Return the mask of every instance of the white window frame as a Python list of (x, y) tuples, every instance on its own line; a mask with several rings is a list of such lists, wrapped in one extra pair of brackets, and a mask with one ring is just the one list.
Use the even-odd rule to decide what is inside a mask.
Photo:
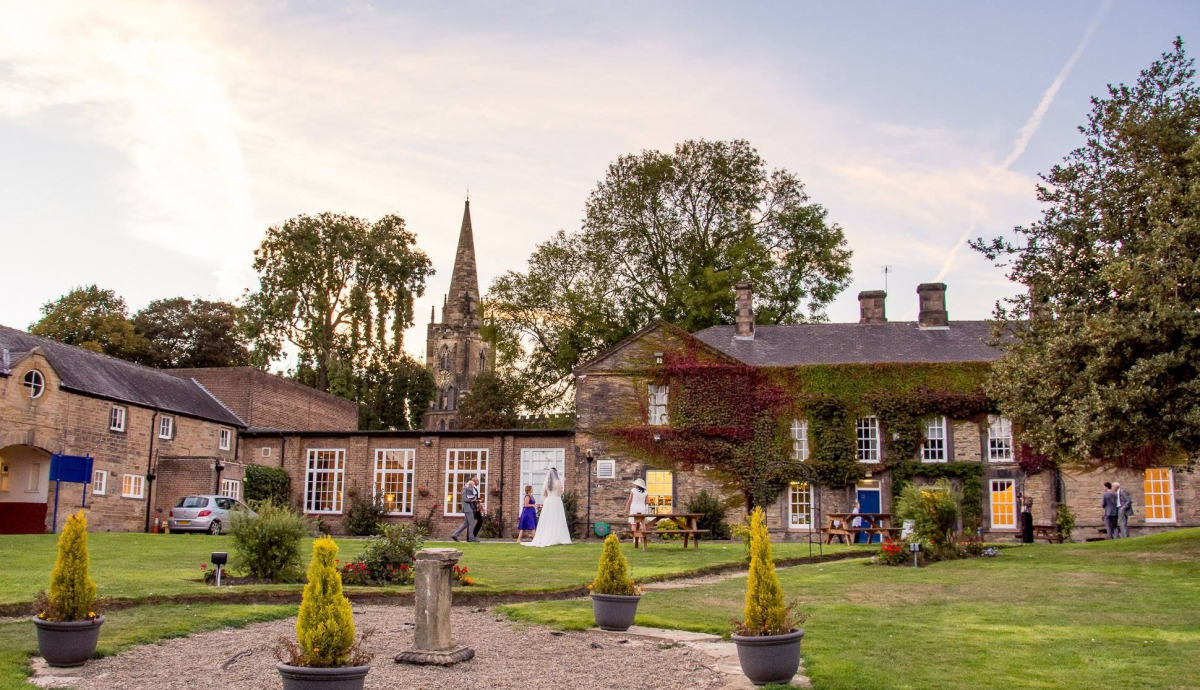
[(921, 461), (927, 463), (937, 463), (948, 462), (948, 433), (949, 425), (946, 416), (936, 416), (924, 419), (924, 440), (921, 447)]
[[(879, 463), (881, 459), (880, 446), (880, 432), (878, 418), (873, 415), (856, 419), (856, 455), (859, 462), (866, 463)], [(863, 432), (867, 432), (866, 438)]]
[(808, 434), (808, 420), (794, 419), (791, 426), (792, 450), (791, 459), (802, 462), (806, 461), (809, 457), (810, 452)]
[(105, 470), (94, 469), (92, 481), (92, 495), (106, 495), (108, 472)]
[(1015, 458), (1011, 421), (1001, 415), (988, 415), (988, 458), (990, 462), (1014, 462)]
[[(1172, 524), (1177, 522), (1177, 506), (1175, 498), (1174, 473), (1171, 468), (1148, 468), (1144, 471), (1152, 470), (1158, 471), (1165, 470), (1167, 475), (1166, 484), (1167, 492), (1153, 492), (1153, 495), (1167, 496), (1169, 504), (1171, 518), (1150, 518), (1150, 498), (1151, 492), (1144, 492), (1144, 521), (1149, 524)], [(1143, 477), (1143, 490), (1146, 481), (1144, 472)]]
[(44, 374), (39, 370), (35, 369), (31, 369), (22, 377), (22, 385), (28, 389), (30, 399), (38, 399), (44, 394), (46, 386)]
[[(813, 486), (807, 482), (793, 482), (788, 485), (787, 518), (788, 529), (809, 531), (813, 530), (815, 496)], [(808, 510), (806, 515), (798, 516), (795, 510), (797, 504), (804, 505), (806, 502)], [(804, 522), (797, 522), (797, 517), (802, 517)]]
[[(478, 474), (480, 478), (479, 493), (483, 510), (487, 511), (488, 489), (488, 472), (489, 450), (485, 448), (458, 448), (447, 450), (445, 480), (445, 500), (442, 514), (447, 517), (461, 517), (461, 495), (463, 487), (470, 476)], [(462, 463), (471, 461), (465, 457), (470, 453), (478, 453), (476, 468), (464, 468)]]
[(669, 385), (656, 385), (652, 384), (648, 386), (648, 417), (647, 421), (648, 425), (657, 426), (665, 426), (669, 424), (668, 402), (669, 402)]
[[(524, 487), (532, 484), (534, 498), (540, 504), (542, 503), (541, 488), (545, 480), (545, 476), (548, 472), (548, 467), (540, 469), (534, 469), (532, 464), (536, 461), (552, 463), (554, 467), (558, 470), (560, 479), (565, 482), (565, 448), (526, 448), (521, 450), (520, 469), (520, 493), (517, 497), (518, 504), (523, 508)], [(551, 454), (555, 457), (548, 459), (543, 454)], [(534, 454), (542, 454), (544, 457), (536, 458)]]
[(126, 431), (127, 409), (123, 406), (115, 405), (111, 407), (110, 416), (110, 422), (109, 431), (122, 432)]
[(164, 415), (160, 417), (159, 423), (158, 438), (168, 440), (172, 439), (174, 437), (175, 429), (175, 421), (173, 416), (168, 415)]
[(596, 460), (596, 479), (616, 479), (616, 465), (614, 460), (608, 459)]
[[(668, 508), (665, 512), (669, 513), (674, 512), (676, 506), (675, 483), (675, 473), (667, 470), (648, 469), (646, 473), (647, 492), (646, 501), (648, 513), (659, 513), (662, 507)], [(653, 488), (657, 485), (649, 479), (651, 474), (664, 474), (668, 476), (668, 494), (658, 493), (653, 493)], [(668, 502), (664, 504), (653, 499), (663, 496), (668, 497)]]
[(219, 428), (219, 441), (218, 446), (219, 450), (225, 450), (227, 451), (231, 449), (232, 441), (232, 430), (228, 428)]
[(145, 476), (127, 473), (122, 476), (122, 483), (121, 494), (122, 498), (143, 499), (145, 487)]
[[(377, 499), (382, 499), (387, 508), (386, 494), (398, 495), (398, 499), (391, 502), (400, 510), (388, 510), (387, 515), (413, 515), (415, 484), (415, 449), (407, 448), (391, 448), (389, 449), (376, 449), (375, 454), (373, 481), (373, 489)], [(386, 491), (386, 479), (398, 477), (399, 491)], [(388, 462), (400, 462), (400, 468), (387, 467)]]
[(267, 458), (271, 457), (272, 453), (270, 447), (263, 447), (260, 454), (262, 458)]
[[(1019, 511), (1016, 493), (1016, 482), (1012, 479), (991, 479), (988, 486), (989, 494), (990, 523), (992, 529), (1016, 530), (1018, 526), (1017, 520), (1018, 520)], [(997, 486), (1003, 484), (1008, 484), (1007, 492), (1011, 492), (1012, 498), (1011, 504), (1012, 508), (1012, 520), (1011, 524), (1001, 524), (997, 522), (996, 502), (996, 497), (998, 493), (1003, 493), (1003, 491), (997, 491)]]
[[(341, 514), (343, 506), (345, 465), (345, 448), (310, 448), (307, 452), (304, 492), (304, 506), (306, 514)], [(316, 506), (323, 502), (316, 493), (318, 488), (315, 482), (319, 479), (332, 483), (330, 509), (316, 509)], [(332, 463), (332, 467), (318, 466), (318, 463)]]
[(236, 479), (222, 478), (221, 489), (219, 495), (239, 501), (241, 500), (242, 494), (242, 481)]

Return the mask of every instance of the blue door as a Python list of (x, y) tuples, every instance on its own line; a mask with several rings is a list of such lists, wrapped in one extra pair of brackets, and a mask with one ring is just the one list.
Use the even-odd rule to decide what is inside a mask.
[[(859, 504), (859, 510), (863, 513), (881, 513), (881, 494), (879, 489), (873, 488), (858, 488), (857, 493), (857, 500)], [(856, 536), (856, 543), (860, 539), (865, 542), (866, 536)], [(879, 535), (875, 535), (873, 539), (877, 543), (882, 540)]]

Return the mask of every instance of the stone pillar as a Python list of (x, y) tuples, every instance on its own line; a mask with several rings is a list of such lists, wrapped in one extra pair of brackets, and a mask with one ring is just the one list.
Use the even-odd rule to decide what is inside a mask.
[(448, 666), (474, 657), (474, 650), (454, 643), (451, 632), (452, 580), (452, 569), (462, 555), (460, 550), (449, 548), (430, 548), (420, 550), (415, 556), (415, 620), (414, 649), (396, 654), (395, 661), (399, 663), (427, 664)]

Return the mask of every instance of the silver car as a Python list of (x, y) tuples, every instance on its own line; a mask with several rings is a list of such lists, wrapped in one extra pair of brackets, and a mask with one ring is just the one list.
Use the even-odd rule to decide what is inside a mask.
[(256, 515), (247, 505), (238, 500), (218, 495), (192, 495), (181, 498), (170, 511), (168, 517), (169, 531), (174, 532), (205, 532), (215, 535), (221, 534), (223, 530), (227, 530), (231, 523), (232, 513), (244, 511), (248, 515), (252, 516)]

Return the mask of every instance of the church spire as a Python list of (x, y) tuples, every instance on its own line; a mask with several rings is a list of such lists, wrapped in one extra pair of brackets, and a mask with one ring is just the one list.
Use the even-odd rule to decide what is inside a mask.
[(449, 325), (478, 327), (481, 323), (479, 311), (479, 289), (469, 203), (469, 198), (465, 203), (461, 228), (447, 302), (443, 312), (443, 323)]

